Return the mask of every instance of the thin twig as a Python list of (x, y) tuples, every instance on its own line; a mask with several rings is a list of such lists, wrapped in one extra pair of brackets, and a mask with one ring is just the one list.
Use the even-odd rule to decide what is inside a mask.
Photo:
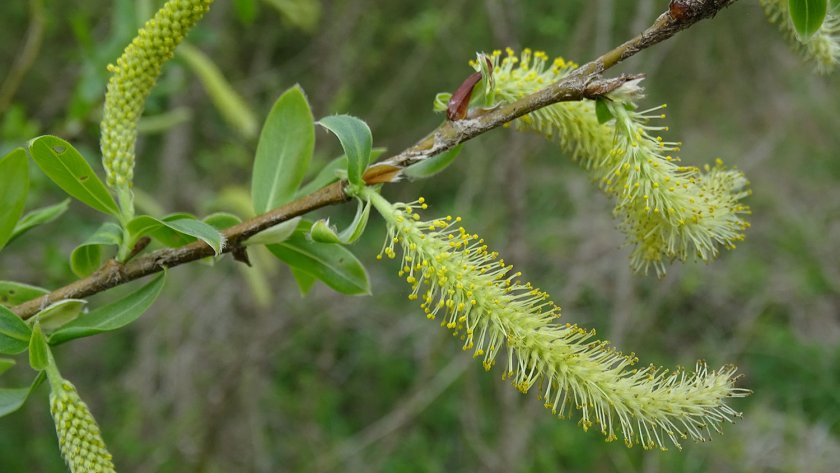
[[(738, 0), (672, 0), (668, 11), (659, 16), (652, 26), (639, 35), (593, 61), (578, 68), (562, 80), (524, 98), (464, 120), (445, 122), (429, 135), (410, 148), (371, 167), (365, 175), (367, 183), (388, 182), (387, 175), (404, 167), (437, 154), (540, 108), (561, 102), (596, 98), (612, 91), (636, 76), (623, 76), (610, 79), (601, 79), (599, 74), (640, 51), (667, 39), (703, 19), (711, 17)], [(24, 319), (28, 319), (50, 303), (69, 298), (83, 298), (154, 273), (213, 255), (213, 250), (205, 242), (197, 241), (179, 248), (162, 249), (133, 260), (124, 265), (112, 262), (89, 277), (76, 281), (39, 298), (16, 306), (11, 310)], [(241, 223), (222, 232), (227, 240), (222, 252), (231, 252), (241, 247), (241, 243), (251, 236), (286, 220), (305, 214), (322, 207), (348, 201), (343, 182), (337, 182), (267, 213)]]

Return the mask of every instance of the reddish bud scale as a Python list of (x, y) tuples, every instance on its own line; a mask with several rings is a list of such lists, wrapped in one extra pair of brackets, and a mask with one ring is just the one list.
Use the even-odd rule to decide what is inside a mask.
[(481, 80), (482, 76), (481, 72), (475, 72), (468, 77), (458, 88), (449, 100), (447, 108), (447, 118), (451, 121), (455, 121), (465, 119), (473, 90), (476, 84)]

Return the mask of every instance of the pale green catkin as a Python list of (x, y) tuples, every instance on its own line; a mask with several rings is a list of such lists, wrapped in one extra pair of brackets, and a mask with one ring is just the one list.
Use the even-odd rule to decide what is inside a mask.
[(143, 27), (118, 59), (116, 65), (109, 65), (108, 70), (112, 73), (107, 86), (103, 119), (101, 125), (101, 148), (108, 186), (119, 189), (130, 189), (132, 185), (137, 134), (137, 123), (143, 111), (146, 99), (160, 74), (162, 65), (171, 58), (177, 45), (182, 41), (187, 33), (203, 16), (208, 10), (212, 0), (169, 0)]
[(74, 385), (66, 380), (59, 378), (55, 380), (51, 379), (50, 410), (55, 424), (61, 453), (72, 473), (115, 472), (111, 454), (107, 450), (98, 426), (87, 406), (79, 396)]
[(428, 207), (423, 198), (408, 204), (391, 204), (371, 189), (364, 193), (387, 222), (388, 234), (380, 257), (396, 259), (398, 249), (401, 255), (399, 275), (413, 288), (408, 300), (417, 300), (429, 320), (437, 320), (461, 341), (463, 350), (471, 351), (489, 371), (501, 356), (503, 375), (522, 393), (535, 389), (546, 408), (559, 417), (574, 417), (577, 410), (584, 431), (596, 425), (609, 442), (622, 437), (626, 445), (665, 449), (669, 443), (679, 448), (681, 439), (707, 440), (712, 429), (719, 432), (721, 423), (730, 422), (741, 415), (726, 404), (729, 399), (748, 395), (749, 391), (735, 387), (735, 367), (729, 366), (710, 371), (703, 362), (698, 362), (693, 373), (681, 368), (670, 370), (652, 366), (634, 368), (638, 360), (634, 354), (625, 355), (603, 341), (594, 338), (595, 332), (575, 325), (555, 323), (561, 312), (546, 293), (519, 279), (521, 275), (489, 249), (482, 239), (459, 226), (460, 218), (447, 217), (424, 222), (416, 210)]
[[(642, 90), (634, 80), (624, 85), (604, 102), (614, 118), (599, 124), (594, 101), (563, 102), (544, 107), (514, 121), (515, 129), (535, 131), (556, 142), (588, 171), (601, 188), (616, 200), (614, 213), (632, 248), (631, 265), (635, 270), (645, 272), (652, 266), (661, 277), (670, 261), (694, 258), (708, 262), (717, 256), (721, 247), (732, 249), (744, 236), (744, 230), (750, 225), (741, 217), (750, 210), (739, 201), (749, 193), (747, 180), (739, 170), (725, 168), (720, 160), (704, 168), (679, 165), (679, 143), (666, 141), (655, 133), (669, 130), (667, 126), (656, 126), (651, 123), (664, 117), (661, 106), (637, 112), (634, 100), (641, 96)], [(492, 80), (485, 95), (486, 105), (513, 102), (562, 79), (578, 66), (559, 57), (551, 63), (545, 53), (526, 49), (518, 57), (509, 48), (505, 56), (498, 50), (488, 57), (492, 64)], [(486, 60), (472, 63), (477, 70)]]

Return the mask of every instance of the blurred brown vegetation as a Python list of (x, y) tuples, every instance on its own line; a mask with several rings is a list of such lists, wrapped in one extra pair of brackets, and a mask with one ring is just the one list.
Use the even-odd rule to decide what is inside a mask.
[[(624, 351), (638, 353), (643, 363), (692, 365), (697, 358), (738, 365), (754, 395), (735, 404), (745, 418), (708, 442), (666, 452), (631, 450), (548, 414), (533, 396), (522, 397), (494, 372), (488, 373), (408, 300), (393, 264), (374, 262), (384, 232), (376, 220), (354, 249), (370, 271), (375, 295), (349, 299), (320, 286), (302, 299), (289, 271), (267, 255), (253, 254), (257, 269), (249, 270), (227, 258), (212, 268), (196, 264), (173, 270), (163, 296), (141, 320), (122, 332), (90, 338), (56, 349), (58, 363), (93, 409), (121, 472), (419, 471), (742, 472), (830, 472), (840, 464), (840, 101), (840, 78), (815, 76), (763, 17), (757, 2), (746, 0), (628, 62), (618, 70), (647, 73), (648, 104), (669, 103), (670, 137), (684, 142), (682, 160), (699, 165), (718, 157), (745, 170), (752, 183), (752, 226), (746, 241), (711, 265), (675, 264), (664, 279), (630, 273), (621, 234), (614, 228), (610, 205), (575, 164), (543, 139), (500, 129), (469, 143), (453, 167), (432, 180), (391, 186), (384, 193), (394, 200), (427, 197), (433, 214), (457, 214), (563, 307), (564, 319), (592, 327)], [(581, 62), (639, 31), (667, 6), (667, 0), (597, 1), (504, 0), (391, 2), (383, 0), (219, 0), (189, 40), (210, 56), (258, 117), (264, 117), (276, 96), (297, 82), (308, 92), (316, 117), (336, 112), (356, 114), (371, 124), (375, 144), (397, 151), (419, 139), (443, 118), (430, 110), (434, 93), (454, 89), (471, 70), (465, 64), (477, 51), (527, 46)], [(46, 132), (70, 140), (98, 166), (98, 128), (108, 61), (113, 61), (159, 2), (148, 0), (44, 1), (43, 41), (10, 104), (0, 111), (0, 153)], [(241, 211), (255, 145), (227, 125), (189, 69), (177, 59), (168, 65), (147, 106), (146, 116), (162, 118), (165, 125), (140, 137), (136, 183), (147, 211)], [(66, 255), (99, 224), (99, 216), (75, 203), (62, 220), (10, 245), (0, 257), (0, 277), (54, 288), (72, 280)], [(43, 388), (20, 412), (0, 420), (0, 471), (63, 472)], [(28, 1), (0, 5), (0, 82), (21, 54), (31, 16)], [(64, 197), (33, 167), (33, 203), (53, 203)], [(316, 160), (322, 164), (340, 152), (335, 140), (319, 132)], [(26, 384), (32, 375), (22, 366), (3, 377), (3, 384)], [(323, 212), (345, 222), (356, 206)], [(93, 305), (114, 297), (106, 293), (91, 300)]]

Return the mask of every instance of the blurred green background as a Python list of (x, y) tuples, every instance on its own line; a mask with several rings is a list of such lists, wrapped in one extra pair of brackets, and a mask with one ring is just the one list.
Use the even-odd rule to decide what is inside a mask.
[[(479, 365), (408, 300), (393, 263), (374, 261), (384, 234), (377, 219), (354, 249), (371, 272), (373, 297), (345, 298), (320, 285), (302, 299), (288, 269), (266, 254), (252, 253), (256, 268), (249, 270), (227, 257), (213, 268), (195, 264), (173, 270), (163, 295), (140, 321), (120, 332), (82, 340), (55, 350), (63, 374), (75, 384), (96, 415), (120, 472), (434, 471), (575, 472), (834, 472), (840, 463), (840, 316), (840, 78), (815, 76), (764, 17), (756, 0), (742, 0), (721, 14), (628, 61), (617, 70), (647, 73), (648, 104), (669, 103), (670, 138), (683, 141), (683, 162), (700, 165), (719, 157), (745, 171), (752, 182), (752, 226), (745, 242), (713, 264), (676, 264), (662, 280), (630, 272), (622, 236), (614, 227), (610, 203), (575, 164), (542, 138), (499, 129), (469, 143), (453, 167), (433, 180), (389, 186), (383, 193), (393, 201), (427, 197), (432, 215), (457, 214), (563, 307), (564, 319), (592, 327), (624, 351), (638, 353), (643, 363), (692, 365), (700, 357), (713, 366), (734, 362), (754, 396), (732, 403), (745, 417), (709, 442), (663, 452), (606, 444), (597, 432), (584, 433), (574, 420), (555, 420), (533, 396), (523, 396)], [(391, 2), (384, 0), (218, 0), (189, 41), (209, 55), (260, 123), (276, 97), (295, 82), (304, 86), (316, 116), (350, 112), (371, 124), (375, 144), (398, 152), (428, 132), (443, 119), (430, 110), (435, 92), (454, 90), (471, 71), (466, 64), (476, 51), (527, 46), (582, 62), (638, 32), (667, 7), (667, 0), (473, 0)], [(42, 133), (56, 134), (74, 143), (98, 168), (98, 134), (107, 65), (162, 2), (149, 0), (17, 1), (0, 5), (0, 83), (20, 71), (19, 85), (0, 99), (0, 153)], [(148, 104), (138, 151), (137, 185), (147, 212), (242, 210), (256, 138), (229, 124), (188, 65), (178, 58), (168, 65)], [(0, 256), (0, 277), (54, 288), (73, 280), (66, 255), (100, 224), (100, 216), (75, 202), (62, 219), (12, 243)], [(0, 420), (0, 472), (64, 472), (43, 386), (22, 410)], [(33, 167), (32, 208), (65, 198)], [(321, 165), (340, 152), (335, 139), (319, 131), (316, 160)], [(27, 384), (32, 372), (20, 365), (1, 379), (5, 387)], [(319, 213), (348, 222), (355, 204)], [(114, 293), (93, 297), (92, 306), (114, 298)]]

